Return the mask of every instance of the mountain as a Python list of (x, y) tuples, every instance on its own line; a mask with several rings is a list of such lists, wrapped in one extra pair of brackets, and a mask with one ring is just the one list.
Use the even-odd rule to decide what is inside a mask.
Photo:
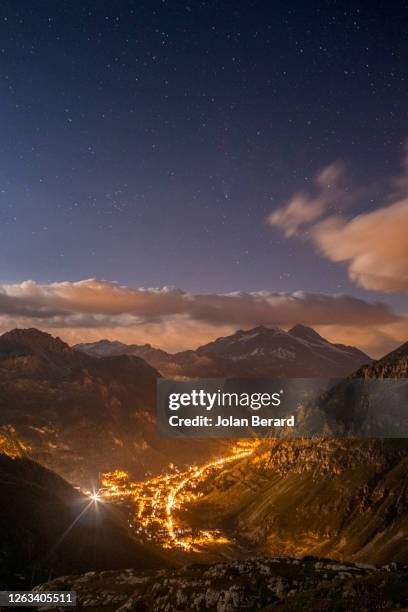
[(147, 344), (142, 345), (132, 344), (128, 345), (121, 342), (103, 339), (93, 343), (86, 343), (78, 344), (72, 347), (76, 351), (84, 353), (97, 358), (111, 356), (126, 355), (135, 356), (143, 359), (163, 375), (169, 378), (183, 376), (182, 371), (186, 355), (194, 352), (187, 351), (177, 354), (171, 354)]
[(408, 377), (408, 342), (406, 342), (399, 347), (382, 358), (360, 368), (353, 376), (357, 378), (374, 378), (378, 379), (385, 378), (404, 378)]
[(106, 339), (102, 339), (93, 343), (84, 343), (76, 345), (73, 348), (89, 355), (97, 357), (104, 357), (117, 355), (132, 354), (131, 350), (134, 345), (127, 345), (118, 341), (110, 341)]
[(202, 451), (207, 458), (214, 446), (188, 441), (181, 446), (174, 441), (157, 437), (155, 417), (156, 409), (156, 381), (159, 376), (158, 372), (139, 357), (126, 355), (110, 356), (98, 359), (72, 349), (61, 340), (35, 329), (17, 329), (0, 336), (0, 449), (12, 455), (25, 451), (33, 459), (53, 470), (71, 482), (88, 489), (98, 481), (100, 473), (120, 469), (128, 470), (138, 479), (148, 473), (162, 471), (171, 461), (190, 462)]
[[(188, 524), (194, 518), (194, 525), (199, 527), (229, 529), (241, 543), (257, 554), (276, 555), (315, 555), (351, 561), (374, 563), (386, 563), (392, 561), (408, 562), (408, 484), (406, 476), (408, 472), (408, 439), (331, 439), (264, 440), (251, 456), (224, 469), (204, 482), (197, 493), (201, 496), (179, 517)], [(366, 377), (395, 377), (406, 389), (407, 365), (407, 343), (381, 359), (356, 371), (350, 379)], [(328, 413), (335, 404), (345, 414), (349, 407), (343, 392), (343, 382), (322, 399)], [(384, 415), (390, 410), (389, 406), (384, 406)], [(336, 395), (341, 399), (336, 403)]]
[(105, 339), (103, 339), (93, 343), (84, 343), (75, 345), (73, 348), (74, 349), (95, 357), (103, 357), (123, 355), (127, 355), (136, 356), (142, 358), (148, 362), (161, 363), (171, 359), (172, 355), (160, 349), (156, 349), (149, 344), (139, 345), (128, 345), (118, 341), (112, 341)]
[(59, 339), (34, 329), (22, 330), (17, 329), (0, 336), (0, 434), (14, 436), (30, 453), (31, 457), (77, 484), (91, 484), (91, 479), (96, 480), (99, 472), (121, 465), (130, 467), (147, 446), (146, 438), (153, 429), (153, 415), (157, 372), (140, 358), (124, 356), (95, 359), (75, 351)]
[[(392, 561), (408, 562), (408, 485), (406, 479), (408, 468), (408, 440), (346, 440), (334, 439), (318, 440), (304, 439), (287, 441), (264, 441), (251, 459), (245, 459), (237, 465), (225, 468), (218, 476), (208, 479), (199, 491), (203, 496), (189, 508), (190, 515), (201, 521), (200, 528), (228, 528), (242, 544), (255, 554), (276, 555), (314, 555), (350, 561), (385, 563)], [(188, 513), (185, 520), (189, 523)]]
[(305, 428), (314, 431), (321, 431), (321, 426), (316, 427), (317, 420), (313, 425), (313, 420), (317, 416), (325, 426), (326, 431), (336, 435), (344, 435), (356, 437), (380, 437), (384, 438), (403, 437), (408, 433), (408, 417), (406, 408), (408, 404), (408, 342), (382, 358), (358, 369), (355, 373), (339, 382), (316, 401), (314, 406), (310, 406), (306, 408)]
[(75, 350), (96, 356), (100, 356), (124, 354), (142, 357), (165, 377), (242, 377), (246, 378), (295, 377), (344, 377), (360, 366), (371, 361), (369, 357), (361, 351), (353, 347), (331, 343), (323, 338), (311, 328), (301, 325), (297, 325), (287, 332), (277, 327), (260, 326), (247, 331), (240, 330), (230, 336), (220, 338), (200, 347), (194, 351), (185, 351), (173, 354), (154, 348), (149, 345), (129, 345), (105, 340), (92, 344), (82, 344), (74, 346)]
[(23, 588), (57, 575), (94, 570), (118, 569), (124, 567), (144, 568), (162, 566), (163, 560), (157, 553), (131, 540), (126, 531), (126, 524), (120, 515), (105, 504), (97, 504), (82, 495), (56, 474), (25, 458), (11, 458), (0, 454), (0, 588)]

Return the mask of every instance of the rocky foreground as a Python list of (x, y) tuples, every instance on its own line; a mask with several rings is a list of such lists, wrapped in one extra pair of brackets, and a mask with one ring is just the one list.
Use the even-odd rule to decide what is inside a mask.
[[(258, 558), (207, 565), (196, 564), (177, 569), (139, 571), (134, 570), (91, 572), (81, 576), (66, 576), (36, 587), (36, 592), (67, 590), (77, 591), (77, 605), (91, 610), (155, 612), (190, 611), (204, 611), (225, 612), (259, 610), (315, 611), (347, 611), (400, 610), (408, 606), (408, 567), (393, 564), (377, 568), (371, 565), (342, 563), (310, 557), (299, 558)], [(42, 610), (53, 610), (51, 606)]]

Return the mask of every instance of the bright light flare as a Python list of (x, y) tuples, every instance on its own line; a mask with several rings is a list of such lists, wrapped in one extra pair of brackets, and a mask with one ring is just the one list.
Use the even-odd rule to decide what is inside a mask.
[(99, 491), (93, 491), (89, 496), (92, 501), (96, 503), (102, 502), (103, 500), (102, 496), (101, 496)]

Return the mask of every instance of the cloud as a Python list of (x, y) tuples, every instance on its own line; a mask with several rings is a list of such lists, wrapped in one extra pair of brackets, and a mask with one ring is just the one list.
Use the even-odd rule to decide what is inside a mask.
[(322, 217), (330, 208), (341, 202), (345, 205), (350, 199), (350, 194), (344, 184), (345, 171), (342, 165), (338, 163), (333, 163), (322, 170), (317, 176), (315, 180), (315, 193), (311, 196), (304, 193), (299, 193), (294, 196), (287, 205), (271, 213), (267, 219), (268, 223), (281, 228), (284, 232), (286, 237), (290, 237), (297, 234), (302, 227)]
[(316, 329), (321, 335), (331, 341), (346, 344), (351, 344), (360, 348), (372, 357), (379, 358), (390, 352), (403, 343), (408, 337), (408, 316), (401, 316), (398, 321), (389, 324), (363, 327), (334, 326), (317, 326)]
[[(343, 209), (353, 201), (353, 191), (339, 188), (339, 180), (344, 178), (343, 172), (334, 172), (334, 166), (329, 166), (316, 179), (317, 192), (313, 197), (298, 193), (283, 207), (272, 213), (267, 220), (270, 225), (281, 228), (287, 237), (299, 235), (302, 229), (306, 229), (308, 239), (312, 241), (320, 253), (331, 261), (347, 263), (349, 278), (357, 285), (366, 289), (387, 292), (406, 292), (408, 288), (408, 198), (403, 192), (408, 186), (408, 174), (394, 183), (398, 188), (398, 193), (393, 193), (393, 201), (387, 205), (372, 211), (357, 215), (353, 218), (345, 218), (338, 214), (332, 214), (333, 209)], [(355, 199), (361, 198), (361, 192), (355, 191)]]
[(302, 292), (286, 293), (261, 291), (249, 293), (241, 292), (225, 294), (192, 294), (173, 288), (131, 288), (112, 282), (91, 279), (77, 282), (65, 282), (42, 285), (29, 281), (13, 285), (0, 285), (0, 313), (48, 320), (62, 326), (65, 322), (69, 325), (100, 326), (110, 323), (125, 327), (148, 322), (152, 323), (177, 316), (215, 325), (230, 324), (242, 325), (273, 324), (291, 325), (301, 321), (307, 324), (327, 324), (331, 323), (361, 325), (394, 321), (396, 317), (384, 303), (366, 301), (345, 295), (327, 295)]
[(348, 271), (350, 279), (358, 285), (367, 289), (388, 292), (404, 292), (408, 290), (408, 197), (388, 206), (369, 213), (359, 215), (348, 221), (334, 218), (330, 218), (316, 224), (312, 231), (312, 237), (321, 252), (329, 259), (336, 262), (348, 262)]
[(290, 201), (286, 207), (279, 209), (271, 214), (268, 218), (269, 224), (282, 228), (286, 237), (290, 237), (296, 234), (301, 227), (321, 217), (324, 213), (326, 209), (326, 203), (319, 198), (315, 199), (310, 198), (302, 194), (298, 194)]
[(156, 288), (134, 288), (103, 280), (88, 279), (76, 282), (41, 284), (31, 281), (10, 285), (0, 285), (0, 328), (4, 331), (13, 327), (37, 327), (58, 335), (71, 342), (91, 341), (106, 337), (127, 342), (143, 343), (148, 342), (173, 351), (192, 348), (222, 335), (232, 333), (239, 328), (248, 329), (259, 324), (280, 326), (286, 328), (298, 323), (335, 330), (338, 337), (341, 329), (347, 329), (352, 340), (354, 334), (349, 331), (366, 329), (364, 339), (371, 335), (373, 329), (384, 328), (397, 324), (402, 319), (382, 303), (368, 301), (345, 295), (316, 294), (299, 291), (291, 293), (262, 291), (249, 293), (241, 292), (222, 294), (193, 294), (172, 287)]
[(153, 288), (147, 289), (143, 288), (134, 289), (112, 282), (89, 279), (76, 282), (61, 282), (42, 285), (30, 280), (20, 284), (0, 286), (0, 295), (4, 294), (13, 299), (16, 307), (24, 305), (41, 311), (45, 308), (51, 308), (58, 313), (97, 313), (105, 315), (134, 314), (143, 317), (147, 316), (152, 317), (179, 313), (184, 310), (184, 298), (185, 294), (173, 288), (164, 287), (159, 289)]

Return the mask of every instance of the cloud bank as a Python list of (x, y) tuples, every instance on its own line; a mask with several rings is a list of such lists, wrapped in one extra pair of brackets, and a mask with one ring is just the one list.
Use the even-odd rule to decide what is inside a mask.
[(33, 326), (56, 333), (71, 342), (90, 341), (105, 337), (140, 343), (149, 342), (170, 350), (193, 348), (216, 337), (234, 332), (239, 328), (249, 328), (260, 324), (281, 326), (287, 328), (300, 322), (317, 328), (324, 327), (333, 339), (347, 329), (353, 344), (351, 329), (365, 330), (364, 339), (366, 346), (373, 334), (373, 330), (381, 328), (385, 331), (401, 324), (402, 319), (383, 303), (366, 301), (345, 295), (330, 295), (301, 292), (287, 293), (261, 291), (248, 293), (240, 292), (224, 294), (195, 294), (172, 288), (134, 288), (103, 280), (88, 279), (76, 282), (65, 282), (42, 284), (31, 281), (9, 285), (0, 285), (0, 327), (3, 331), (16, 326), (28, 327)]
[(325, 169), (316, 178), (314, 195), (296, 194), (286, 205), (272, 213), (267, 220), (270, 225), (281, 228), (287, 238), (302, 234), (312, 241), (320, 253), (333, 262), (346, 262), (350, 279), (357, 285), (366, 289), (387, 292), (408, 292), (408, 173), (397, 181), (398, 191), (393, 194), (392, 202), (378, 209), (348, 219), (331, 211), (348, 207), (353, 200), (362, 194), (345, 188), (344, 181), (344, 171), (336, 164)]

